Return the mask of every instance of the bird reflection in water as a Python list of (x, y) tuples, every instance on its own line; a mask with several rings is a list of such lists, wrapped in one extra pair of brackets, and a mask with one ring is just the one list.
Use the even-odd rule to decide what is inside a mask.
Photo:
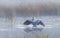
[(40, 20), (34, 20), (34, 16), (32, 20), (27, 20), (22, 24), (27, 25), (33, 24), (32, 25), (34, 26), (31, 28), (28, 27), (23, 30), (26, 32), (32, 32), (37, 31), (35, 32), (39, 31), (42, 31), (44, 29), (42, 28), (37, 28), (38, 25), (40, 25), (44, 27), (45, 27), (45, 24)]

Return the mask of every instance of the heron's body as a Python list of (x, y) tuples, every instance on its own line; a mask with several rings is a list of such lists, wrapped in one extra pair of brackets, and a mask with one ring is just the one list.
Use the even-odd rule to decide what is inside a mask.
[(24, 23), (24, 25), (27, 25), (32, 24), (34, 28), (35, 27), (37, 27), (35, 26), (40, 25), (45, 26), (41, 20), (34, 20), (34, 18), (31, 20), (26, 20)]
[[(45, 26), (43, 22), (40, 20), (34, 20), (34, 18), (31, 20), (27, 20), (22, 24), (27, 25), (33, 24), (32, 25), (34, 26), (32, 27), (37, 27), (37, 25), (40, 25), (44, 27)], [(37, 32), (38, 31), (42, 31), (44, 29), (42, 28), (34, 28), (30, 29), (29, 27), (23, 30), (27, 32), (36, 31)]]

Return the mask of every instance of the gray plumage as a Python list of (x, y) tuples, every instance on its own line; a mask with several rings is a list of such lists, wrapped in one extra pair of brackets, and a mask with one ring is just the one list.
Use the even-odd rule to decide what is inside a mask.
[(40, 25), (45, 26), (43, 22), (40, 20), (33, 21), (34, 19), (31, 21), (32, 20), (27, 20), (22, 24), (27, 25), (32, 24), (34, 28), (35, 27), (37, 27), (35, 26)]

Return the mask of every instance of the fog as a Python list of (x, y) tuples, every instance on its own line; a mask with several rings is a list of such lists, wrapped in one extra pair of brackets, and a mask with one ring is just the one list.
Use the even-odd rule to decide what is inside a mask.
[[(60, 4), (58, 0), (54, 2), (54, 0), (50, 0), (48, 1), (49, 0), (43, 1), (41, 0), (41, 1), (39, 0), (39, 1), (33, 0), (33, 1), (32, 0), (26, 0), (26, 1), (24, 1), (22, 0), (20, 1), (18, 0), (18, 1), (15, 0), (15, 1), (14, 0), (7, 0), (5, 1), (5, 0), (0, 0), (0, 38), (27, 38), (27, 37), (29, 38), (35, 38), (35, 36), (36, 36), (36, 38), (40, 38), (42, 36), (42, 38), (44, 37), (44, 38), (60, 38), (59, 34), (60, 35), (60, 5), (59, 5)], [(41, 20), (45, 25), (44, 29), (41, 31), (40, 32), (30, 32), (30, 33), (27, 33), (24, 30), (26, 27), (30, 27), (31, 26), (32, 27), (32, 24), (28, 26), (26, 26), (23, 24), (26, 20), (31, 20), (32, 19), (32, 17), (35, 17), (35, 20)], [(25, 2), (27, 2), (25, 3)], [(38, 27), (40, 27), (38, 26)], [(31, 1), (32, 1), (32, 2)], [(40, 1), (40, 2), (39, 1)], [(42, 1), (42, 2), (41, 2)], [(36, 35), (35, 35), (36, 34)], [(34, 35), (35, 35), (35, 36)], [(28, 36), (29, 36), (29, 37)], [(34, 37), (33, 36), (34, 36)]]
[[(12, 5), (10, 6), (0, 5), (0, 17), (10, 17), (8, 16), (17, 17), (15, 16), (20, 17), (25, 17), (23, 16), (27, 17), (28, 15), (28, 17), (33, 16), (60, 16), (60, 8), (57, 4), (56, 6), (53, 2), (53, 6), (52, 4), (42, 4), (36, 3), (38, 4), (33, 4), (21, 5), (22, 4), (18, 5)], [(26, 16), (26, 14), (27, 14), (27, 15)]]

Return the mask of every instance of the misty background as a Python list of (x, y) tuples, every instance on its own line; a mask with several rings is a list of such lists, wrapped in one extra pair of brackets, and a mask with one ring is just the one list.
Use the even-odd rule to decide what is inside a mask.
[[(28, 27), (22, 24), (27, 20), (31, 20), (33, 16), (34, 18), (35, 16), (35, 20), (38, 19), (36, 20), (41, 20), (45, 25), (45, 29), (44, 27), (43, 31), (39, 32), (36, 32), (39, 37), (37, 38), (40, 38), (40, 35), (43, 34), (44, 35), (45, 34), (46, 35), (47, 33), (48, 37), (49, 38), (60, 38), (59, 34), (60, 36), (60, 0), (0, 0), (0, 38), (24, 38), (24, 35), (28, 34), (30, 37), (28, 38), (33, 38), (32, 35), (33, 37), (34, 33), (29, 32), (31, 33), (27, 33), (23, 30), (25, 29), (20, 27)], [(30, 24), (30, 26), (31, 26), (31, 25)]]
[(16, 1), (12, 0), (5, 0), (7, 1), (0, 0), (0, 17), (10, 17), (8, 16), (17, 17), (15, 16), (20, 17), (24, 17), (37, 16), (37, 17), (40, 16), (60, 16), (60, 9), (59, 0), (55, 1), (57, 0), (53, 1), (55, 0), (51, 1), (53, 0), (45, 0), (47, 1), (43, 0), (44, 1), (40, 0), (36, 1), (38, 0), (32, 0), (34, 1), (30, 0), (26, 1), (28, 0), (23, 1), (25, 0), (14, 0)]

